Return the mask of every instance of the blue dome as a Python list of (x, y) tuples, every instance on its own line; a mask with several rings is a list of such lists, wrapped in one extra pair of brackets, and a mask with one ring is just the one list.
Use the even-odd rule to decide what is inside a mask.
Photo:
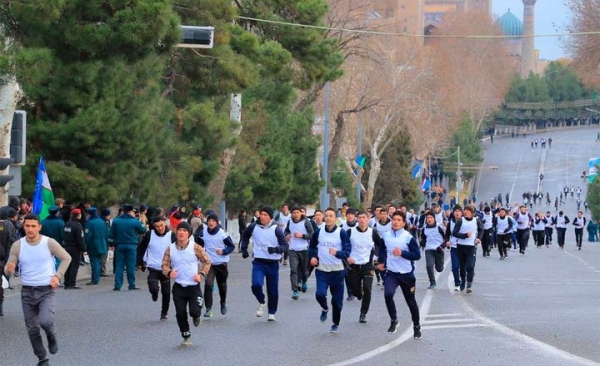
[(519, 37), (523, 35), (524, 29), (523, 22), (512, 13), (511, 14), (510, 9), (496, 21), (498, 25), (499, 25), (504, 35), (508, 36), (512, 36)]

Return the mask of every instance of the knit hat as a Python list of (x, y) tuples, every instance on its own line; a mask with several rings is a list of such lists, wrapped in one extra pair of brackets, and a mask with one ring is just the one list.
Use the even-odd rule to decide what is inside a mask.
[(188, 232), (191, 237), (192, 233), (192, 229), (190, 224), (185, 221), (181, 221), (177, 226), (177, 230), (182, 229), (186, 229), (184, 230), (188, 231)]
[(213, 220), (218, 223), (219, 222), (219, 218), (217, 214), (215, 213), (209, 213), (211, 214), (207, 215), (207, 221), (209, 220)]
[(274, 210), (269, 206), (264, 206), (260, 211), (261, 213), (264, 212), (268, 214), (271, 219), (274, 217)]

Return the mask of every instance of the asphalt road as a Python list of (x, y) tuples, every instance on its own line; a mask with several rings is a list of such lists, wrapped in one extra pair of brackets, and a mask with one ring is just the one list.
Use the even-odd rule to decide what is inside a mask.
[[(288, 266), (282, 266), (280, 272), (280, 300), (276, 323), (253, 315), (257, 304), (250, 290), (251, 261), (233, 253), (230, 268), (228, 314), (224, 317), (216, 310), (214, 318), (204, 319), (199, 328), (192, 328), (192, 346), (183, 349), (172, 306), (166, 323), (159, 321), (160, 304), (152, 302), (145, 283), (145, 274), (138, 272), (138, 284), (144, 290), (112, 292), (113, 278), (103, 278), (100, 286), (86, 286), (81, 290), (58, 290), (57, 324), (60, 351), (51, 357), (51, 365), (346, 365), (353, 364), (412, 365), (600, 365), (600, 244), (584, 242), (582, 251), (575, 250), (573, 228), (567, 231), (566, 249), (562, 251), (555, 245), (547, 249), (529, 248), (524, 256), (511, 251), (507, 260), (499, 261), (496, 253), (485, 259), (478, 253), (473, 294), (468, 295), (454, 292), (449, 281), (449, 266), (439, 276), (437, 291), (428, 290), (423, 258), (419, 263), (417, 273), (417, 296), (421, 312), (423, 335), (421, 340), (413, 340), (409, 312), (400, 294), (395, 295), (401, 323), (397, 334), (387, 334), (389, 323), (381, 288), (376, 285), (367, 324), (358, 324), (360, 303), (345, 300), (339, 334), (329, 334), (330, 323), (320, 324), (320, 308), (314, 298), (314, 276), (310, 282), (310, 289), (298, 300), (291, 299)], [(515, 199), (525, 190), (536, 190), (540, 168), (545, 173), (541, 189), (557, 195), (564, 184), (585, 187), (579, 176), (596, 150), (600, 155), (600, 143), (595, 143), (596, 131), (591, 129), (555, 132), (551, 149), (530, 149), (528, 139), (498, 139), (492, 144), (486, 142), (486, 159), (482, 176), (478, 183), (478, 195), (481, 199), (510, 191)], [(4, 317), (0, 317), (0, 365), (34, 365), (37, 361), (32, 352), (25, 328), (17, 289), (7, 293)], [(562, 208), (571, 218), (575, 211), (574, 199), (569, 199)], [(546, 210), (545, 204), (533, 208)], [(498, 166), (496, 171), (486, 166)]]

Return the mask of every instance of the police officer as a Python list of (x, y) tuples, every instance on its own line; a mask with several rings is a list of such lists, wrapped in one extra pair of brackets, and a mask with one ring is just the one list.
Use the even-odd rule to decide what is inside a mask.
[[(58, 206), (50, 206), (48, 210), (49, 214), (45, 219), (41, 221), (42, 227), (40, 233), (42, 235), (47, 236), (55, 240), (62, 246), (64, 246), (64, 229), (65, 223), (62, 218), (59, 212), (60, 210)], [(60, 264), (59, 260), (55, 257), (55, 269), (57, 269)]]
[(1, 285), (3, 278), (4, 274), (3, 273), (4, 265), (7, 261), (9, 255), (9, 251), (12, 243), (18, 240), (14, 226), (7, 220), (0, 220), (0, 316), (3, 316), (4, 289)]
[(79, 267), (79, 263), (77, 260), (86, 249), (84, 238), (84, 230), (80, 222), (82, 213), (80, 209), (73, 209), (71, 212), (71, 219), (64, 225), (64, 245), (65, 249), (74, 260), (72, 260), (65, 274), (65, 278), (64, 289), (80, 289), (82, 288), (75, 285)]
[(145, 234), (147, 229), (135, 216), (134, 207), (128, 203), (123, 206), (123, 214), (113, 220), (110, 230), (109, 240), (112, 240), (115, 250), (116, 269), (114, 291), (120, 291), (123, 284), (123, 272), (126, 267), (129, 290), (140, 290), (135, 284), (135, 270), (137, 259), (137, 247), (139, 240), (139, 235)]
[(102, 256), (106, 254), (108, 250), (108, 236), (109, 230), (102, 219), (97, 214), (97, 208), (91, 206), (88, 210), (90, 217), (85, 226), (85, 241), (91, 266), (91, 281), (86, 285), (96, 285), (99, 283), (101, 272), (101, 264)]

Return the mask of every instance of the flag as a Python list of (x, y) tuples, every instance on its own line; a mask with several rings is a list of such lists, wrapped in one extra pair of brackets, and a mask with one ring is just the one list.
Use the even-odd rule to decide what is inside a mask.
[(55, 199), (48, 177), (43, 157), (41, 157), (39, 163), (33, 199), (33, 213), (39, 215), (41, 221), (49, 215), (48, 210), (49, 207), (55, 204)]
[(415, 179), (417, 178), (422, 166), (422, 163), (420, 162), (416, 162), (413, 167), (411, 175), (413, 179)]
[(431, 183), (429, 178), (427, 177), (425, 177), (422, 182), (421, 190), (424, 192), (428, 191), (430, 189)]

